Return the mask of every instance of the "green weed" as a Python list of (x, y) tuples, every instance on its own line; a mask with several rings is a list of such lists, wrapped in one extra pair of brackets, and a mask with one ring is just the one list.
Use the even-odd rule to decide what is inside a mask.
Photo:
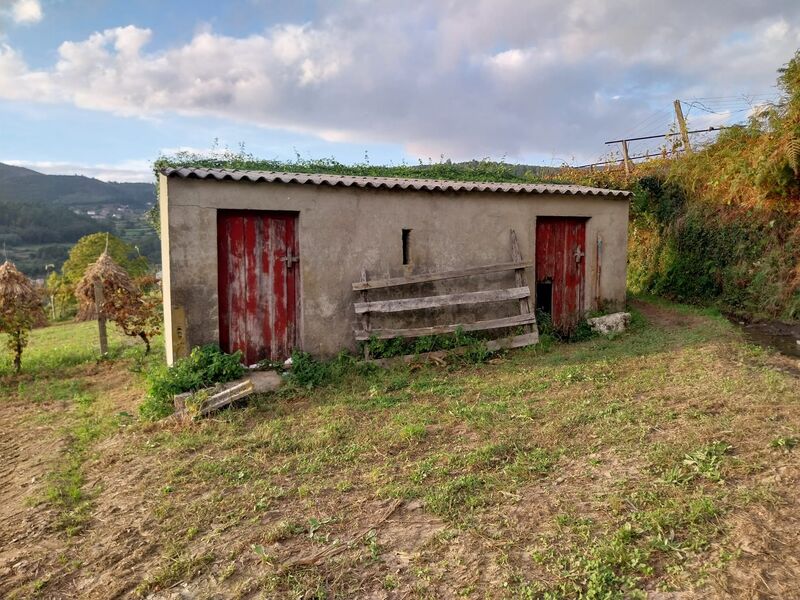
[(224, 383), (241, 377), (245, 370), (241, 363), (242, 357), (240, 352), (229, 355), (222, 352), (218, 346), (210, 345), (194, 348), (188, 357), (176, 361), (171, 367), (161, 366), (154, 369), (148, 376), (148, 391), (146, 399), (139, 407), (140, 415), (147, 420), (157, 420), (173, 413), (173, 396), (180, 393), (199, 390), (217, 383)]

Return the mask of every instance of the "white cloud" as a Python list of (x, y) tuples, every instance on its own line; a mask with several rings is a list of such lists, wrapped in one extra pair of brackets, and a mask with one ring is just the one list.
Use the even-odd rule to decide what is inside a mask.
[(42, 8), (39, 0), (15, 0), (11, 7), (11, 15), (14, 22), (22, 24), (36, 23), (42, 20), (43, 16)]
[(134, 26), (112, 28), (60, 46), (56, 63), (43, 70), (32, 70), (12, 47), (0, 47), (0, 97), (35, 102), (58, 102), (127, 116), (150, 117), (174, 114), (218, 117), (256, 125), (312, 133), (326, 140), (399, 143), (424, 157), (444, 154), (457, 158), (543, 154), (592, 156), (604, 150), (602, 140), (621, 135), (656, 108), (670, 108), (672, 99), (767, 91), (774, 85), (775, 70), (790, 58), (800, 42), (800, 4), (793, 0), (754, 3), (749, 0), (676, 1), (668, 4), (627, 0), (469, 0), (437, 3), (378, 0), (367, 7), (359, 0), (323, 3), (316, 21), (302, 25), (280, 25), (247, 37), (231, 37), (202, 28), (188, 42), (155, 52), (149, 49), (152, 31)]

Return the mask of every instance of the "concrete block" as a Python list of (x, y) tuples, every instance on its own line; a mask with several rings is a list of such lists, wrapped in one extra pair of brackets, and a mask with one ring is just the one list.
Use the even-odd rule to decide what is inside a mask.
[(618, 312), (598, 317), (587, 319), (587, 322), (594, 331), (601, 334), (607, 334), (621, 332), (625, 330), (630, 323), (631, 315), (626, 312)]

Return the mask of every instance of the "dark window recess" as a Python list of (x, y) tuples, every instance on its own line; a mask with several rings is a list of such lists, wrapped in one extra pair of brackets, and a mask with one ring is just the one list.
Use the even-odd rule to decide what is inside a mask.
[(552, 281), (544, 281), (536, 283), (536, 310), (548, 314), (552, 314)]
[(410, 258), (410, 237), (411, 229), (402, 229), (402, 251), (403, 265), (409, 265), (411, 261)]

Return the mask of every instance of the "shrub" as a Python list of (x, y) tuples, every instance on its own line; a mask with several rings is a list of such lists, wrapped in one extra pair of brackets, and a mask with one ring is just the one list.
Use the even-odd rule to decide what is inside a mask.
[(149, 420), (155, 420), (167, 416), (173, 412), (173, 396), (180, 393), (198, 390), (219, 383), (227, 382), (241, 377), (246, 371), (241, 363), (242, 353), (226, 354), (216, 344), (194, 348), (189, 356), (178, 360), (170, 367), (163, 366), (150, 373), (148, 377), (148, 396), (138, 409), (142, 417)]

